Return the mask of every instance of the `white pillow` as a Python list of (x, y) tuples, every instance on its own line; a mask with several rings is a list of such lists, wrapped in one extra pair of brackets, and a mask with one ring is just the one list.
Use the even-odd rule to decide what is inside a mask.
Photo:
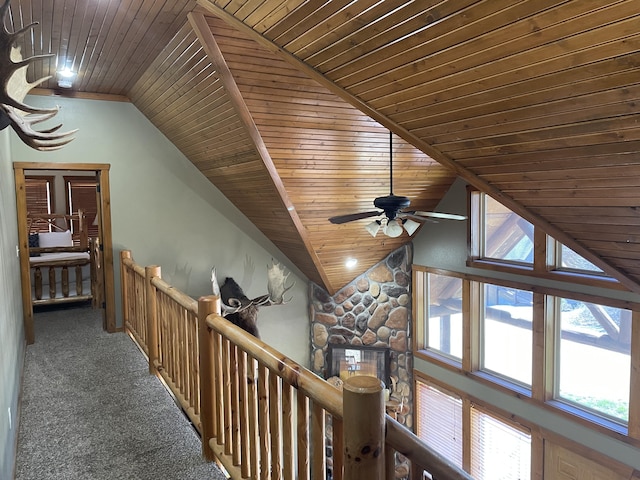
[(69, 230), (62, 232), (49, 232), (39, 233), (39, 245), (41, 248), (60, 247), (68, 247), (73, 246), (73, 242), (71, 232)]

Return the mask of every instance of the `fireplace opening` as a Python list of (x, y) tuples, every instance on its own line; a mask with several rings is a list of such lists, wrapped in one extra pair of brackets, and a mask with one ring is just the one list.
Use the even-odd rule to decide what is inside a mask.
[(390, 369), (389, 365), (390, 357), (390, 351), (388, 347), (359, 346), (329, 343), (327, 351), (327, 357), (325, 378), (338, 377), (343, 381), (351, 376), (358, 375), (363, 375), (376, 377), (382, 381), (387, 389), (390, 385)]

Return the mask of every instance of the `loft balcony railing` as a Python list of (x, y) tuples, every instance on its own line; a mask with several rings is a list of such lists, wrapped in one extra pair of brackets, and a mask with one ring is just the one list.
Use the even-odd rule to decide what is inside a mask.
[[(346, 381), (343, 392), (220, 316), (220, 299), (214, 296), (202, 297), (197, 301), (162, 281), (160, 266), (141, 267), (134, 262), (130, 251), (122, 251), (120, 259), (124, 327), (148, 358), (150, 372), (159, 376), (171, 391), (201, 436), (204, 457), (219, 463), (233, 479), (282, 479), (286, 480), (333, 479), (396, 479), (395, 458), (397, 452), (411, 461), (411, 480), (427, 478), (438, 480), (472, 480), (469, 475), (433, 451), (410, 431), (385, 414), (382, 383), (374, 377), (356, 376)], [(332, 446), (330, 458), (326, 453), (328, 440)]]

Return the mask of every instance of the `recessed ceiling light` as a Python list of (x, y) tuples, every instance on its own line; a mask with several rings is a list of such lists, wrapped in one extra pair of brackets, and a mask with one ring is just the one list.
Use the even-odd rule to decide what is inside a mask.
[(354, 268), (357, 264), (357, 259), (352, 258), (348, 258), (345, 263), (345, 266), (349, 269)]
[(64, 68), (64, 69), (57, 71), (58, 75), (64, 78), (73, 78), (75, 75), (75, 73), (68, 68)]

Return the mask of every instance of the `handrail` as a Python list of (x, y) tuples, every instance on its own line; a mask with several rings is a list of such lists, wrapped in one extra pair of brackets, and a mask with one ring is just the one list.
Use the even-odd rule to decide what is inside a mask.
[(416, 436), (412, 434), (402, 425), (394, 419), (387, 415), (386, 418), (386, 443), (399, 453), (405, 456), (411, 460), (413, 469), (428, 471), (432, 475), (434, 479), (459, 480), (473, 480), (473, 478), (466, 472), (452, 463), (447, 459), (430, 448)]
[(198, 301), (180, 291), (166, 282), (160, 277), (153, 277), (151, 280), (151, 284), (158, 290), (165, 294), (185, 309), (196, 315), (198, 314)]

